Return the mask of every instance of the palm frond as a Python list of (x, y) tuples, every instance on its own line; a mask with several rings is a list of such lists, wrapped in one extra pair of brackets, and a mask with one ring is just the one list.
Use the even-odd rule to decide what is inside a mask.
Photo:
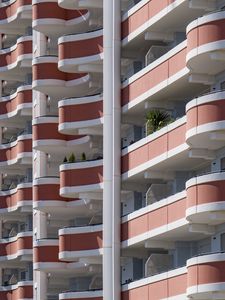
[(146, 115), (146, 120), (147, 134), (150, 134), (156, 131), (165, 126), (169, 123), (171, 122), (171, 117), (168, 112), (157, 110), (159, 109), (153, 109), (155, 110), (150, 110)]

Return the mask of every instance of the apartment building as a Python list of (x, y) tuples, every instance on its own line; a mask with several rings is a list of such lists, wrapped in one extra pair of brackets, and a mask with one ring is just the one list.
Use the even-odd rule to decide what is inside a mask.
[(225, 0), (32, 0), (1, 0), (0, 9), (0, 300), (218, 300), (225, 299), (225, 35)]

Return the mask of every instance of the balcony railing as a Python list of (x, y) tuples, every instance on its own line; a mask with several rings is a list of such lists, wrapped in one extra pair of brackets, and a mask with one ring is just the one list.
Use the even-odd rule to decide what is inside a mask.
[(126, 9), (123, 10), (123, 13), (127, 12), (129, 10), (141, 1), (142, 0), (128, 0), (126, 4)]
[[(79, 288), (79, 279), (78, 281), (75, 277), (75, 281), (72, 285), (71, 283), (71, 288), (68, 290), (61, 292), (64, 293), (68, 293), (83, 292), (98, 291), (102, 290), (102, 276), (98, 275), (96, 275), (91, 278), (85, 278), (86, 282), (86, 284), (85, 285), (83, 281), (82, 283), (82, 287), (80, 286)], [(72, 286), (76, 286), (75, 288)]]
[(47, 295), (47, 300), (58, 300), (59, 298), (58, 299), (58, 294), (53, 294), (51, 295)]
[(161, 254), (155, 253), (157, 254), (151, 254), (146, 263), (145, 264), (145, 277), (153, 276), (154, 275), (165, 272), (172, 268), (173, 268), (173, 255), (167, 254)]
[(16, 180), (12, 179), (13, 180), (9, 183), (4, 183), (4, 180), (1, 186), (1, 188), (0, 192), (3, 191), (5, 192), (8, 191), (15, 189), (20, 184), (26, 183), (30, 183), (31, 184), (32, 182), (27, 177), (19, 178), (19, 175)]
[(152, 204), (161, 200), (168, 197), (173, 194), (172, 187), (173, 186), (166, 183), (162, 183), (160, 184), (152, 184), (146, 193), (146, 206)]
[(21, 131), (14, 135), (13, 135), (9, 138), (4, 138), (4, 134), (3, 136), (3, 138), (2, 145), (4, 145), (9, 144), (15, 141), (21, 136), (25, 135), (32, 134), (32, 128), (28, 128), (30, 129), (25, 129)]
[(63, 164), (78, 163), (85, 162), (89, 162), (93, 161), (102, 160), (103, 158), (103, 156), (100, 152), (99, 154), (91, 155), (88, 157), (87, 158), (85, 154), (85, 158), (81, 158), (83, 157), (77, 159), (76, 157), (75, 160), (76, 161), (69, 161), (69, 158), (68, 161), (64, 162), (63, 163)]
[(145, 67), (149, 65), (149, 64), (154, 62), (155, 60), (159, 58), (165, 54), (170, 50), (171, 50), (171, 47), (167, 46), (152, 45), (149, 50), (145, 56)]

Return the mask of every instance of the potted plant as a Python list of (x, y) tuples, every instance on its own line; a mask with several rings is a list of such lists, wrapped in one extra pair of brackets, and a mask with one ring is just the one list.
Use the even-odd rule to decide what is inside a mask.
[(70, 163), (74, 163), (76, 160), (74, 153), (72, 153), (69, 158), (68, 161)]
[(160, 129), (165, 126), (172, 121), (172, 120), (170, 116), (167, 112), (161, 111), (157, 109), (153, 109), (155, 110), (150, 110), (146, 115), (146, 134), (148, 135)]
[(81, 157), (82, 161), (86, 161), (86, 155), (83, 151), (82, 155), (82, 159)]

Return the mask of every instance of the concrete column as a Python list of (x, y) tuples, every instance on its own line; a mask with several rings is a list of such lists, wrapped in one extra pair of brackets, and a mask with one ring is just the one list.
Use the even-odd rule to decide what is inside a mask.
[[(2, 49), (3, 45), (3, 40), (2, 42), (3, 36), (3, 34), (0, 34), (0, 49)], [(0, 97), (2, 97), (2, 80), (0, 80)], [(0, 4), (2, 1), (0, 0)]]
[(0, 286), (4, 285), (3, 284), (3, 270), (4, 269), (0, 268)]
[[(0, 34), (0, 49), (4, 48), (3, 47), (3, 34)], [(0, 2), (1, 4), (1, 0)]]
[(0, 190), (2, 190), (3, 180), (3, 173), (0, 173)]
[(2, 232), (3, 222), (4, 221), (0, 220), (0, 239), (2, 239)]
[(43, 56), (46, 55), (47, 40), (45, 35), (41, 33), (34, 30), (33, 31), (33, 56), (34, 58), (39, 56)]
[(42, 239), (47, 238), (47, 214), (39, 211), (37, 211), (35, 215), (36, 220), (34, 221), (36, 221), (35, 224), (36, 222), (37, 239)]
[[(33, 274), (34, 282), (33, 288), (34, 300), (47, 300), (47, 292), (48, 286), (47, 282), (48, 282), (46, 273), (40, 271), (34, 270)], [(33, 211), (33, 223), (34, 241), (38, 239), (47, 238), (47, 215), (39, 211)], [(33, 58), (47, 54), (46, 53), (46, 36), (34, 30), (33, 31)], [(46, 155), (39, 151), (35, 151), (35, 157), (33, 161), (33, 177), (34, 179), (38, 177), (46, 175), (46, 163), (45, 159)], [(33, 96), (33, 118), (46, 114), (46, 104), (42, 102), (45, 101), (45, 95), (37, 91), (33, 91), (32, 98)]]
[(104, 49), (103, 78), (104, 120), (103, 133), (103, 147), (104, 165), (103, 169), (104, 177), (103, 206), (103, 282), (103, 300), (120, 300), (120, 209), (120, 157), (121, 153), (120, 148), (120, 116), (121, 112), (120, 97), (120, 50), (121, 46), (120, 37), (121, 15), (120, 8), (120, 0), (103, 0), (103, 7)]
[(43, 175), (43, 177), (48, 175), (47, 157), (46, 153), (42, 152), (39, 152), (39, 157), (40, 163), (39, 161), (40, 167), (40, 174), (41, 178)]
[(3, 89), (2, 84), (2, 80), (0, 80), (0, 97), (2, 97)]
[[(34, 285), (33, 289), (34, 295), (34, 300), (47, 300), (47, 291), (48, 287), (47, 282), (48, 282), (46, 273), (40, 271), (34, 270), (34, 276), (33, 274), (34, 280)], [(47, 237), (47, 214), (44, 213), (39, 211), (36, 211), (33, 216), (34, 222), (33, 226), (34, 232), (34, 242), (35, 240), (36, 239), (42, 239)]]
[(34, 278), (35, 283), (34, 286), (34, 300), (47, 300), (47, 294), (48, 284), (47, 273), (46, 273), (39, 271), (35, 271)]
[[(0, 268), (0, 286), (4, 285), (3, 284), (3, 270), (4, 269)], [(3, 222), (4, 221), (0, 220), (0, 239), (2, 239), (2, 228)]]
[[(3, 40), (3, 34), (0, 34), (0, 49), (2, 49), (3, 45), (2, 38)], [(2, 80), (0, 80), (0, 97), (2, 97)], [(1, 4), (1, 0), (0, 2)]]
[[(33, 58), (41, 56), (46, 55), (47, 40), (45, 35), (39, 32), (35, 31), (33, 31)], [(36, 117), (46, 115), (46, 97), (44, 94), (37, 91), (33, 91), (33, 116)]]

